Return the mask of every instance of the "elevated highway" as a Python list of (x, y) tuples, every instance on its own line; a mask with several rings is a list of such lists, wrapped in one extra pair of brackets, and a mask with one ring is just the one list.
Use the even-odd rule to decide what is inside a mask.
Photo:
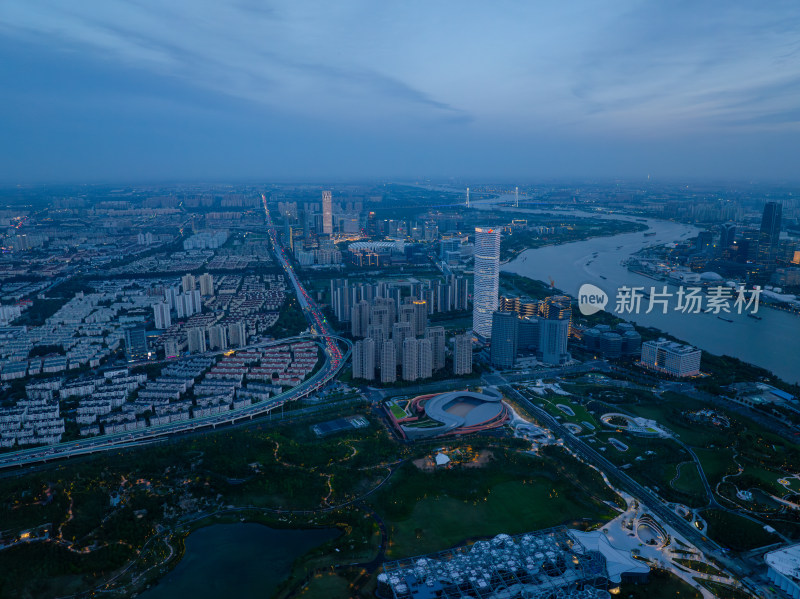
[[(295, 387), (264, 401), (234, 410), (208, 416), (177, 421), (167, 424), (147, 427), (139, 430), (116, 433), (56, 444), (9, 452), (0, 455), (0, 469), (24, 466), (82, 455), (144, 445), (157, 441), (169, 436), (215, 428), (265, 415), (289, 402), (304, 398), (320, 389), (336, 376), (350, 355), (351, 345), (349, 340), (334, 336), (324, 338), (324, 343), (341, 341), (347, 349), (340, 360), (334, 362), (325, 354), (323, 367), (306, 380)], [(301, 336), (256, 344), (241, 348), (242, 351), (313, 339), (326, 349), (319, 335), (309, 334)]]

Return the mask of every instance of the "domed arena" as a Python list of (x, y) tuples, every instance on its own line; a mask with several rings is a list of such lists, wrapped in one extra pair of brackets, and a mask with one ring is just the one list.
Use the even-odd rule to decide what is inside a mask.
[(487, 391), (482, 393), (466, 391), (454, 391), (444, 393), (423, 395), (415, 397), (402, 406), (397, 402), (387, 402), (387, 413), (402, 437), (410, 440), (450, 435), (468, 434), (498, 428), (507, 422), (510, 416), (507, 406), (503, 403), (501, 393)]

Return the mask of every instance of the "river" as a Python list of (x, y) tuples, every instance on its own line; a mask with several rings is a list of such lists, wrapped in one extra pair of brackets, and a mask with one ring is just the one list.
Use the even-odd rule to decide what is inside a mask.
[(217, 599), (223, 597), (269, 597), (283, 580), (288, 577), (295, 559), (339, 534), (337, 529), (309, 529), (305, 530), (277, 529), (254, 523), (216, 524), (198, 530), (187, 536), (184, 556), (175, 568), (170, 572), (154, 587), (140, 595), (143, 599), (173, 599), (177, 597), (190, 597), (194, 599)]
[[(694, 226), (656, 219), (640, 219), (626, 215), (588, 213), (576, 210), (566, 211), (513, 209), (520, 212), (560, 214), (644, 222), (655, 235), (645, 237), (642, 233), (628, 233), (524, 251), (515, 259), (501, 266), (502, 271), (519, 274), (548, 283), (551, 277), (558, 288), (576, 297), (581, 284), (591, 283), (602, 289), (611, 298), (606, 310), (613, 310), (618, 289), (624, 286), (662, 289), (667, 283), (630, 272), (620, 263), (644, 247), (680, 241), (696, 236), (698, 229)], [(722, 316), (734, 322), (727, 322), (710, 313), (691, 314), (673, 310), (678, 300), (672, 297), (667, 315), (657, 310), (645, 315), (647, 299), (642, 299), (642, 313), (625, 315), (627, 319), (640, 325), (654, 327), (711, 353), (732, 356), (769, 370), (788, 382), (800, 384), (800, 316), (761, 306), (758, 311), (759, 321), (733, 311)], [(513, 196), (505, 196), (476, 202), (476, 209), (497, 208), (492, 204), (511, 201)], [(676, 292), (677, 286), (669, 286), (667, 291)]]

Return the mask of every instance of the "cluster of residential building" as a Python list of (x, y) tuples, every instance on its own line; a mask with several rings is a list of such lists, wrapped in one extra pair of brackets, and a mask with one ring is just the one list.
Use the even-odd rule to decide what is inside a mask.
[(228, 231), (203, 231), (191, 236), (183, 242), (183, 250), (208, 249), (216, 249), (222, 246), (227, 242), (228, 236)]
[[(330, 284), (331, 308), (339, 322), (349, 323), (351, 335), (357, 339), (353, 355), (353, 373), (355, 378), (374, 380), (378, 378), (385, 384), (397, 381), (397, 368), (401, 367), (401, 380), (410, 381), (429, 378), (445, 367), (445, 329), (440, 326), (428, 326), (428, 318), (431, 313), (467, 309), (467, 282), (465, 278), (451, 275), (448, 279), (420, 282), (385, 282), (351, 285), (347, 279), (333, 279)], [(456, 343), (454, 369), (458, 369), (458, 374), (469, 374), (472, 369), (472, 352), (471, 341), (468, 350), (463, 342)]]
[[(163, 279), (124, 279), (99, 282), (95, 293), (78, 293), (40, 326), (5, 326), (0, 329), (0, 380), (10, 381), (40, 374), (54, 374), (84, 367), (97, 367), (123, 344), (130, 360), (147, 359), (153, 351), (163, 347), (166, 356), (175, 356), (186, 350), (198, 352), (246, 345), (249, 336), (266, 332), (278, 319), (280, 308), (285, 300), (285, 285), (282, 275), (252, 275), (244, 278), (233, 275), (222, 276), (217, 287), (221, 297), (217, 302), (214, 277), (207, 273), (197, 277), (187, 273), (178, 284)], [(161, 334), (153, 342), (149, 341), (148, 326), (150, 320)]]
[(294, 254), (300, 266), (323, 265), (336, 265), (342, 263), (342, 252), (336, 248), (334, 241), (330, 238), (318, 240), (318, 247), (306, 250), (299, 245), (295, 246), (294, 250)]
[(59, 443), (65, 430), (65, 424), (60, 412), (58, 403), (33, 394), (26, 399), (18, 401), (14, 407), (0, 408), (0, 447), (7, 448), (17, 446), (22, 446)]
[[(388, 318), (389, 323), (412, 319), (411, 313), (419, 313), (421, 318), (431, 314), (454, 311), (468, 310), (468, 278), (451, 274), (441, 279), (418, 281), (382, 281), (375, 283), (352, 283), (347, 279), (332, 279), (330, 283), (330, 305), (333, 313), (337, 320), (343, 323), (350, 322), (353, 327), (365, 327), (365, 313), (370, 325), (375, 318), (381, 322)], [(424, 302), (424, 308), (413, 308), (416, 302)], [(353, 336), (366, 336), (357, 330), (353, 332)]]
[(100, 374), (70, 379), (60, 377), (34, 381), (25, 386), (26, 396), (9, 407), (0, 409), (0, 447), (59, 443), (65, 430), (65, 418), (60, 410), (65, 401), (76, 406), (65, 415), (78, 425), (81, 436), (127, 432), (193, 418), (199, 418), (245, 407), (280, 393), (284, 388), (296, 386), (312, 373), (318, 361), (318, 346), (311, 341), (240, 351), (219, 359), (208, 356), (194, 356), (171, 363), (157, 377), (149, 378), (143, 373), (134, 374), (126, 368), (109, 369)]
[[(153, 306), (156, 329), (165, 329), (157, 341), (164, 346), (165, 355), (169, 357), (179, 355), (183, 351), (201, 353), (211, 350), (221, 350), (245, 346), (251, 336), (264, 333), (278, 321), (280, 309), (286, 298), (285, 282), (282, 275), (225, 275), (216, 279), (210, 274), (206, 273), (197, 277), (189, 273), (182, 277), (180, 285), (175, 285), (166, 289), (164, 300)], [(186, 308), (199, 304), (199, 311), (187, 314)], [(189, 317), (181, 322), (171, 322), (173, 312), (177, 319)]]
[[(440, 326), (425, 327), (421, 338), (417, 338), (410, 323), (399, 322), (392, 325), (391, 336), (384, 334), (384, 329), (377, 327), (370, 327), (369, 337), (355, 341), (353, 352), (353, 378), (368, 380), (378, 380), (382, 383), (393, 383), (398, 380), (398, 367), (400, 371), (400, 378), (404, 381), (410, 382), (431, 377), (446, 366), (446, 347), (445, 328)], [(470, 334), (452, 336), (453, 373), (459, 375), (470, 374), (472, 370), (472, 339)]]
[[(240, 271), (251, 267), (272, 264), (272, 259), (266, 247), (256, 247), (253, 240), (242, 240), (237, 238), (235, 247), (230, 247), (229, 243), (231, 223), (209, 219), (210, 213), (206, 218), (211, 228), (198, 232), (183, 241), (183, 250), (179, 251), (156, 253), (149, 252), (140, 258), (110, 269), (109, 273), (133, 276), (145, 273), (167, 273), (171, 274), (204, 269), (222, 271)], [(150, 248), (145, 245), (139, 247)]]
[[(79, 269), (103, 267), (121, 259), (139, 255), (172, 241), (181, 221), (180, 211), (174, 208), (147, 207), (135, 208), (130, 203), (123, 209), (101, 207), (102, 201), (92, 206), (85, 200), (76, 198), (69, 200), (54, 200), (45, 218), (40, 220), (26, 210), (13, 208), (8, 218), (0, 218), (0, 223), (12, 224), (0, 234), (0, 245), (9, 251), (0, 254), (0, 278), (20, 275), (45, 277), (45, 287), (62, 277), (68, 277)], [(154, 216), (159, 221), (158, 230), (144, 231), (154, 220)]]
[(134, 327), (142, 327), (149, 317), (153, 299), (129, 281), (125, 284), (119, 281), (110, 289), (88, 294), (78, 293), (40, 326), (11, 326), (0, 328), (0, 379), (7, 381), (40, 374), (54, 374), (87, 366), (96, 367), (119, 348), (125, 337), (125, 330)]

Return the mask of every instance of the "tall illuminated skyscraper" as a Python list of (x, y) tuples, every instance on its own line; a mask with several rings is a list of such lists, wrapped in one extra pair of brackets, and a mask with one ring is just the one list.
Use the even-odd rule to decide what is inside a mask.
[(323, 234), (328, 235), (332, 235), (333, 230), (332, 223), (332, 192), (328, 190), (322, 192), (323, 228)]
[(473, 315), (473, 332), (487, 339), (491, 338), (493, 312), (497, 310), (499, 289), (500, 229), (476, 227), (475, 232), (474, 266)]

